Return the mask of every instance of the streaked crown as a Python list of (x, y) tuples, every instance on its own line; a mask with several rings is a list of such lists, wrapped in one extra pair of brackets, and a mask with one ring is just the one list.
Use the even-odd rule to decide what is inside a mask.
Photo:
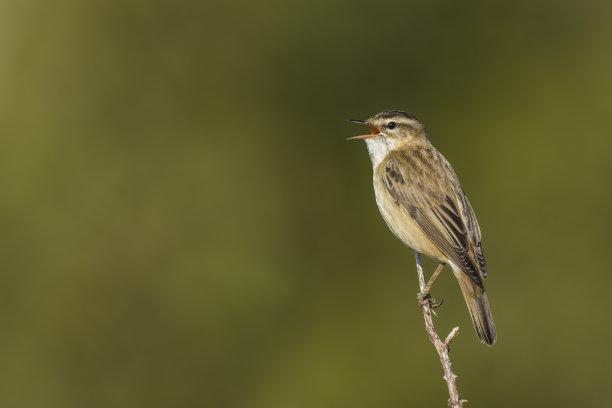
[(404, 111), (394, 110), (379, 113), (366, 121), (369, 125), (378, 129), (382, 136), (399, 139), (403, 139), (411, 136), (414, 138), (427, 137), (424, 125), (413, 115)]

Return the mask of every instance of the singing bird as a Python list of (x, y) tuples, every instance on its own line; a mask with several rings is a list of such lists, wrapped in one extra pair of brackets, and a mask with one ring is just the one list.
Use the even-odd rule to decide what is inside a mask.
[(412, 115), (402, 111), (385, 111), (365, 120), (349, 120), (372, 129), (372, 134), (352, 137), (348, 140), (365, 140), (374, 169), (373, 180), (376, 202), (383, 217), (391, 231), (405, 244), (414, 250), (416, 254), (424, 254), (440, 262), (441, 267), (448, 263), (458, 281), (478, 336), (484, 344), (493, 345), (496, 340), (496, 329), (483, 283), (487, 276), (486, 264), (481, 244), (481, 232), (473, 210), (453, 168), (443, 155), (431, 144), (423, 124)]

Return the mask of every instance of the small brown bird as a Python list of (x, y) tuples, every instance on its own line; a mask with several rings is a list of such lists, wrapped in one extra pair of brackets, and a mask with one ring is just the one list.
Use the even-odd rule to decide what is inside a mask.
[(486, 264), (481, 245), (481, 232), (472, 208), (451, 165), (440, 152), (433, 147), (423, 125), (411, 114), (401, 111), (386, 111), (378, 114), (367, 120), (349, 120), (371, 128), (372, 134), (353, 137), (348, 140), (365, 140), (374, 169), (373, 181), (376, 200), (380, 211), (391, 231), (403, 242), (418, 254), (424, 254), (433, 258), (442, 264), (449, 264), (458, 281), (479, 338), (484, 344), (493, 345), (496, 339), (496, 330), (483, 282), (487, 277)]

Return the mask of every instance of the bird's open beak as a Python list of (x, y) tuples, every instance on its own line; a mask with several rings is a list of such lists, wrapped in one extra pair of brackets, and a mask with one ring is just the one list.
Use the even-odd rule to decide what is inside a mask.
[(380, 134), (380, 130), (363, 120), (351, 119), (347, 121), (360, 124), (369, 128), (372, 130), (372, 133), (367, 135), (363, 135), (351, 137), (346, 139), (347, 140), (362, 140), (372, 138)]

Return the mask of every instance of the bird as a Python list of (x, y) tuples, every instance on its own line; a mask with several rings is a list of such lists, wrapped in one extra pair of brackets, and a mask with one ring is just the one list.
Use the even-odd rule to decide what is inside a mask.
[(419, 264), (421, 253), (439, 262), (438, 273), (445, 265), (449, 265), (458, 282), (479, 339), (486, 345), (492, 346), (496, 340), (496, 328), (483, 282), (487, 277), (487, 269), (481, 242), (481, 231), (472, 207), (451, 164), (431, 143), (424, 125), (412, 114), (397, 109), (379, 113), (366, 120), (349, 119), (372, 130), (370, 134), (351, 137), (346, 140), (364, 140), (373, 166), (373, 180), (376, 202), (383, 218), (393, 234), (414, 251)]

